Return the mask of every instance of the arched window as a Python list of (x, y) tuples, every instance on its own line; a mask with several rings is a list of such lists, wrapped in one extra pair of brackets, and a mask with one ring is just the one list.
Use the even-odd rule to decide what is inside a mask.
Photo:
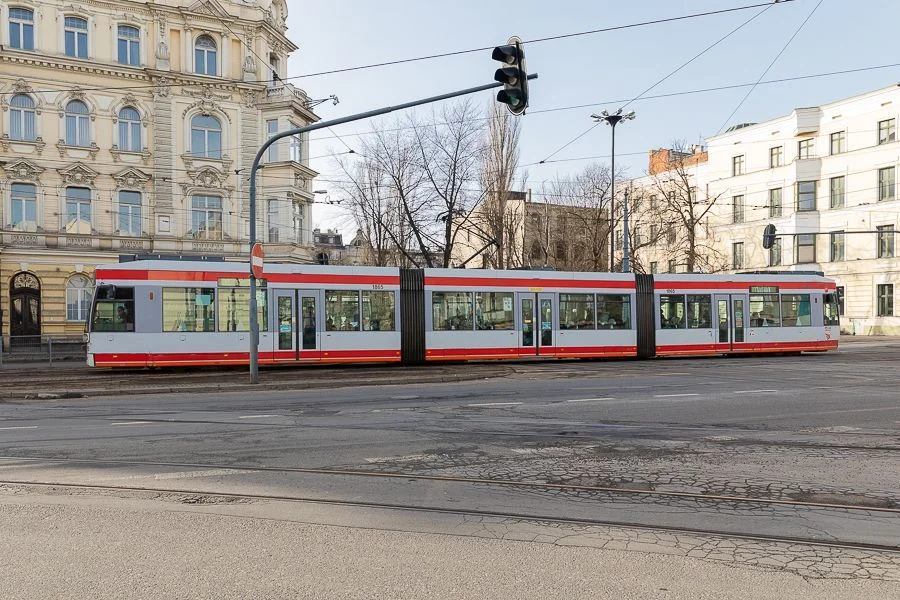
[(14, 140), (34, 141), (36, 137), (35, 103), (29, 96), (22, 94), (14, 95), (10, 102), (10, 138)]
[(13, 230), (33, 232), (37, 230), (37, 202), (36, 185), (27, 183), (13, 183), (11, 186), (10, 225)]
[(90, 146), (90, 123), (89, 110), (87, 106), (84, 102), (77, 100), (73, 100), (66, 105), (65, 114), (65, 124), (66, 128), (65, 137), (65, 145), (86, 147)]
[(118, 116), (119, 124), (119, 149), (125, 151), (141, 152), (142, 147), (141, 131), (142, 125), (140, 115), (136, 109), (132, 107), (125, 107), (120, 110)]
[(64, 31), (65, 53), (67, 56), (79, 58), (88, 58), (88, 23), (86, 19), (75, 17), (65, 17), (64, 22)]
[(117, 30), (118, 34), (117, 39), (117, 46), (118, 62), (121, 64), (135, 66), (140, 65), (140, 30), (136, 27), (125, 25), (119, 25)]
[(220, 159), (222, 155), (222, 127), (220, 122), (216, 117), (205, 115), (199, 115), (192, 118), (191, 123), (191, 152), (194, 156), (210, 158)]
[(83, 275), (74, 275), (68, 279), (66, 286), (66, 321), (86, 321), (90, 310), (92, 291), (92, 284), (89, 278)]
[(34, 50), (34, 20), (33, 11), (23, 8), (9, 8), (9, 33), (10, 47), (22, 50)]
[(217, 46), (215, 41), (208, 34), (198, 37), (195, 43), (195, 73), (203, 75), (209, 75), (213, 76), (217, 75)]

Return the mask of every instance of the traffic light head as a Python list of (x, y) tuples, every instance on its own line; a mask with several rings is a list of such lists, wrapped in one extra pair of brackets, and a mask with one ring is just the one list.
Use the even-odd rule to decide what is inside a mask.
[(768, 224), (765, 228), (763, 234), (763, 240), (762, 244), (764, 249), (771, 249), (774, 245), (776, 237), (776, 228), (773, 224)]
[(492, 55), (493, 60), (500, 61), (505, 66), (498, 68), (493, 79), (504, 84), (504, 88), (497, 93), (497, 101), (506, 105), (512, 114), (517, 115), (523, 114), (528, 104), (527, 74), (524, 54), (521, 41), (516, 37), (512, 37), (506, 45), (497, 47), (493, 50)]

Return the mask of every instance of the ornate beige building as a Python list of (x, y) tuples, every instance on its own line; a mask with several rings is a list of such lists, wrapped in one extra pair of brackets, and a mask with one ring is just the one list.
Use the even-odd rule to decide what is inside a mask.
[[(248, 177), (254, 154), (269, 134), (318, 120), (305, 93), (284, 82), (288, 55), (298, 48), (286, 37), (286, 0), (88, 0), (78, 3), (62, 0), (4, 0), (0, 5), (0, 182), (2, 238), (0, 245), (0, 302), (4, 340), (9, 345), (11, 335), (81, 333), (87, 314), (94, 267), (128, 254), (209, 255), (237, 258), (247, 255), (249, 230)], [(268, 243), (267, 256), (282, 260), (313, 262), (309, 222), (313, 195), (306, 140), (290, 138), (272, 147), (260, 172), (258, 206), (259, 239)]]

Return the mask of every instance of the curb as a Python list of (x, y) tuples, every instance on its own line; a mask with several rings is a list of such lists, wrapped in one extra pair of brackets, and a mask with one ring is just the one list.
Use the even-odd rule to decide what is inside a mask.
[(0, 403), (18, 400), (53, 400), (95, 397), (123, 396), (157, 394), (230, 392), (247, 391), (270, 391), (308, 389), (330, 389), (385, 385), (407, 385), (437, 383), (449, 383), (498, 378), (514, 374), (514, 370), (498, 369), (484, 372), (452, 374), (443, 373), (411, 379), (394, 376), (375, 378), (360, 378), (349, 382), (330, 379), (312, 380), (293, 379), (285, 381), (263, 382), (254, 385), (249, 383), (219, 384), (210, 385), (206, 381), (199, 382), (197, 386), (190, 385), (172, 386), (150, 386), (122, 389), (98, 388), (75, 391), (34, 390), (30, 391), (0, 393)]

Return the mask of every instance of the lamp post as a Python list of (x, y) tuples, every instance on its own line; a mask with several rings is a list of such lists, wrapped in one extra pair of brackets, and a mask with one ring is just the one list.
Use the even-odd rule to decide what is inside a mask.
[[(635, 118), (634, 110), (622, 115), (622, 109), (620, 109), (611, 115), (605, 110), (599, 114), (592, 114), (591, 117), (597, 122), (606, 122), (612, 129), (611, 166), (611, 188), (609, 209), (610, 231), (610, 272), (614, 271), (615, 266), (614, 262), (615, 248), (615, 233), (613, 225), (614, 221), (615, 191), (615, 129), (617, 124), (623, 120), (631, 120)], [(627, 241), (627, 230), (626, 228), (623, 244), (623, 249), (625, 249), (625, 255), (623, 261), (623, 272), (627, 271), (628, 262)], [(627, 224), (627, 202), (625, 206), (624, 220)]]

